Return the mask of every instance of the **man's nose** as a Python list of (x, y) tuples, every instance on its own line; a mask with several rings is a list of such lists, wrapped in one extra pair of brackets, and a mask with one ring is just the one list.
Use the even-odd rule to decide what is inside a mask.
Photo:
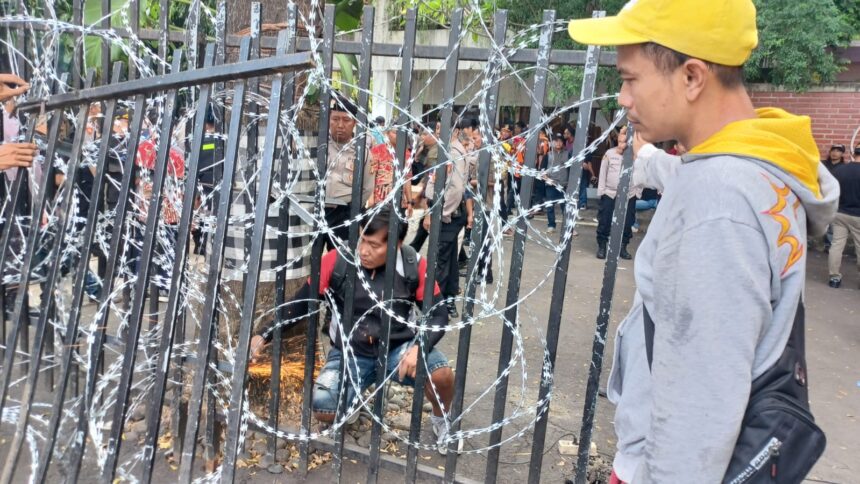
[(618, 101), (621, 106), (628, 110), (632, 108), (633, 102), (633, 98), (625, 84), (623, 84), (619, 94)]

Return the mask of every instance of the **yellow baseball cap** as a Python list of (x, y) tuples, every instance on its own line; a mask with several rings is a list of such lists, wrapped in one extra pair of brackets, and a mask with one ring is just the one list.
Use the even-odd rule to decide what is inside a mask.
[(740, 66), (747, 60), (758, 42), (756, 22), (756, 10), (752, 0), (630, 0), (615, 17), (571, 20), (568, 27), (569, 35), (577, 42), (589, 45), (626, 45), (653, 42), (692, 57), (727, 66)]

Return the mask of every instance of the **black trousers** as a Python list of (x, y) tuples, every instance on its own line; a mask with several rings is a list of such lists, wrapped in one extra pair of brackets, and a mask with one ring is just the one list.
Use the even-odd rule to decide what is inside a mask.
[[(604, 244), (608, 241), (610, 237), (615, 200), (607, 195), (602, 195), (599, 201), (598, 216), (597, 238), (598, 244)], [(626, 246), (632, 237), (632, 226), (635, 220), (635, 206), (636, 198), (628, 200), (627, 212), (624, 223), (623, 237), (622, 241)]]
[(465, 225), (466, 221), (465, 215), (452, 219), (451, 223), (443, 223), (440, 229), (440, 235), (437, 259), (436, 264), (436, 278), (440, 288), (441, 292), (444, 297), (456, 297), (459, 293), (459, 272), (457, 256), (458, 256), (458, 235)]
[[(326, 207), (325, 214), (325, 218), (328, 225), (333, 228), (333, 235), (344, 241), (344, 243), (348, 242), (349, 232), (349, 226), (344, 224), (349, 219), (351, 208), (351, 204), (341, 205), (333, 207)], [(326, 237), (326, 244), (327, 250), (331, 250), (335, 249), (336, 245), (332, 237)]]

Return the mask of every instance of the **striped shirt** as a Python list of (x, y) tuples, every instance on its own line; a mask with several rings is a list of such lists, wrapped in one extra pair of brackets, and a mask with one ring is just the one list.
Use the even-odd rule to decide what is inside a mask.
[[(317, 179), (312, 172), (316, 162), (316, 147), (317, 139), (315, 135), (301, 135), (303, 152), (291, 161), (290, 175), (285, 184), (280, 178), (282, 157), (276, 155), (274, 166), (274, 181), (267, 214), (265, 240), (260, 278), (260, 282), (275, 282), (277, 271), (282, 268), (277, 266), (277, 242), (281, 203), (271, 203), (276, 200), (282, 202), (286, 193), (309, 201), (313, 197)], [(247, 271), (247, 259), (245, 255), (246, 228), (252, 227), (254, 222), (253, 209), (248, 213), (246, 203), (253, 208), (254, 200), (250, 199), (248, 191), (244, 189), (245, 162), (247, 158), (247, 139), (243, 139), (240, 144), (240, 163), (232, 192), (233, 198), (225, 247), (225, 260), (222, 276), (222, 280), (240, 280)], [(286, 256), (286, 280), (308, 277), (310, 271), (311, 233), (313, 229), (312, 225), (298, 215), (291, 203)], [(300, 205), (308, 212), (313, 213), (313, 203), (303, 201)], [(261, 152), (264, 142), (264, 138), (261, 134), (258, 146)], [(279, 146), (276, 153), (281, 151)]]

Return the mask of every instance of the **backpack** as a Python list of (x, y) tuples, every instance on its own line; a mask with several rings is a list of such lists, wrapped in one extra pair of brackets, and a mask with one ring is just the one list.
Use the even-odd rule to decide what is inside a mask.
[[(403, 264), (404, 276), (409, 294), (414, 295), (419, 287), (419, 276), (418, 271), (419, 257), (415, 249), (408, 245), (403, 244), (400, 251)], [(329, 288), (335, 293), (339, 293), (343, 288), (345, 282), (348, 265), (347, 261), (338, 254), (329, 284)]]
[[(727, 484), (790, 483), (800, 483), (823, 453), (826, 443), (825, 435), (815, 423), (809, 408), (808, 398), (804, 334), (805, 312), (802, 300), (800, 300), (788, 342), (777, 362), (753, 381), (742, 425), (723, 483)], [(652, 363), (655, 326), (647, 308), (643, 306), (647, 361), (650, 369)]]

